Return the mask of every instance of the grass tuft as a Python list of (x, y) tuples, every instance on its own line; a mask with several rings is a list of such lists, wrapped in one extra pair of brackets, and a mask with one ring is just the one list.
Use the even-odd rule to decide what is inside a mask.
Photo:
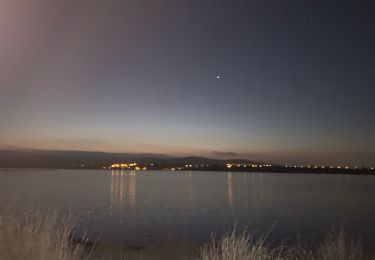
[(292, 246), (288, 248), (270, 248), (266, 243), (267, 236), (256, 238), (253, 234), (249, 234), (245, 232), (237, 235), (235, 229), (233, 232), (224, 236), (221, 240), (217, 241), (215, 239), (201, 247), (198, 256), (193, 259), (206, 260), (360, 260), (369, 259), (364, 253), (362, 245), (360, 241), (351, 239), (342, 231), (329, 233), (321, 244), (314, 250), (301, 246)]
[(264, 236), (257, 238), (252, 234), (248, 234), (247, 232), (243, 232), (238, 235), (235, 228), (232, 233), (222, 236), (224, 237), (217, 242), (214, 237), (211, 242), (202, 246), (199, 251), (198, 259), (203, 260), (272, 260), (276, 260), (281, 259), (281, 250), (271, 249), (266, 243), (267, 236)]
[(335, 260), (339, 259), (344, 260), (352, 260), (365, 259), (362, 243), (358, 240), (354, 240), (347, 237), (347, 235), (341, 229), (339, 233), (331, 232), (325, 239), (322, 245), (317, 249), (316, 254), (316, 259), (329, 260)]
[(43, 213), (38, 211), (32, 213), (17, 215), (0, 215), (0, 253), (1, 259), (8, 260), (8, 259), (17, 260), (25, 259), (36, 260), (73, 260), (84, 259), (83, 255), (84, 251), (84, 244), (73, 243), (72, 232), (75, 223), (70, 216), (59, 218), (58, 213)]

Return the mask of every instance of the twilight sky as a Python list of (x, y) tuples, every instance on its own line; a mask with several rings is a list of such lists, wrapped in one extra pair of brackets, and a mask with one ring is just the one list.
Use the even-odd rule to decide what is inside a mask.
[(0, 0), (0, 148), (37, 148), (48, 149), (162, 153), (173, 155), (200, 155), (219, 158), (236, 157), (286, 163), (304, 163), (366, 165), (375, 165), (375, 7), (371, 0), (352, 1), (258, 0), (231, 1), (207, 0), (108, 0), (104, 1), (86, 0)]

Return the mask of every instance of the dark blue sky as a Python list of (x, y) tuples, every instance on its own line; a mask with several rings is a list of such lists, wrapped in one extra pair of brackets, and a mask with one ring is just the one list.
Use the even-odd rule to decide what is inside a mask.
[(240, 157), (290, 163), (303, 163), (369, 165), (375, 164), (375, 110), (374, 106), (375, 90), (375, 7), (372, 1), (272, 1), (164, 0), (160, 1), (130, 0), (117, 1), (5, 0), (0, 3), (0, 29), (1, 33), (0, 54), (0, 145), (4, 148), (30, 148), (160, 153), (175, 155), (202, 155), (212, 157)]

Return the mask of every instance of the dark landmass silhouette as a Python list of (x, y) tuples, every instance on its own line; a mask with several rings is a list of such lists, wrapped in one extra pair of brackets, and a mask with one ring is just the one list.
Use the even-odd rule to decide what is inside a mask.
[(243, 159), (229, 159), (225, 160), (213, 159), (202, 157), (196, 157), (192, 156), (188, 157), (175, 157), (162, 154), (144, 154), (122, 153), (93, 152), (87, 151), (68, 151), (46, 150), (40, 150), (29, 149), (25, 150), (0, 150), (0, 167), (3, 168), (81, 168), (83, 164), (87, 168), (101, 168), (116, 163), (128, 163), (135, 162), (142, 165), (155, 164), (166, 167), (172, 166), (195, 165), (224, 165), (227, 163), (261, 163)]
[(22, 150), (0, 150), (0, 168), (26, 168), (59, 169), (98, 169), (107, 168), (113, 164), (122, 163), (137, 163), (141, 168), (145, 167), (149, 170), (178, 170), (201, 171), (219, 171), (242, 172), (269, 172), (292, 173), (310, 173), (333, 174), (375, 174), (374, 168), (367, 168), (363, 167), (359, 168), (322, 167), (312, 166), (288, 166), (277, 164), (271, 164), (267, 162), (262, 162), (243, 159), (214, 159), (210, 158), (193, 156), (185, 157), (175, 157), (163, 154), (152, 154), (114, 153), (102, 152), (80, 151), (39, 150), (33, 149), (26, 149)]

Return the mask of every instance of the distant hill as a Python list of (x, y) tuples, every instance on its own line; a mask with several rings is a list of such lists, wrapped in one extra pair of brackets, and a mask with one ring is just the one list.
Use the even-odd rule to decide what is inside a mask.
[(197, 165), (222, 165), (226, 163), (260, 163), (243, 159), (231, 159), (225, 160), (213, 159), (202, 157), (174, 157), (162, 154), (143, 154), (121, 153), (92, 152), (84, 151), (65, 151), (43, 150), (37, 150), (29, 149), (27, 150), (0, 150), (0, 168), (78, 168), (82, 165), (88, 168), (99, 168), (110, 165), (114, 163), (131, 162), (135, 162), (141, 164), (157, 164), (163, 166), (167, 166), (171, 165), (176, 166), (188, 164)]

